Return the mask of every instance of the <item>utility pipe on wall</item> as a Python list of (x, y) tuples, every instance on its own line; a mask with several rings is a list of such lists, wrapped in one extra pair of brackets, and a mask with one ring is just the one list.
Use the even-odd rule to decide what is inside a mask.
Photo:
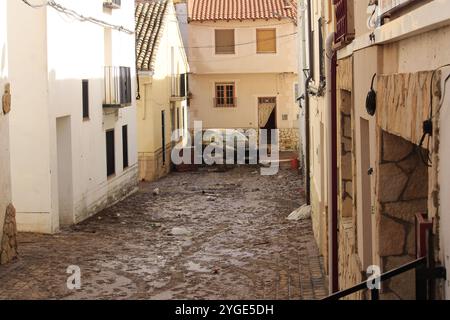
[(336, 53), (333, 48), (335, 33), (329, 34), (326, 40), (326, 64), (327, 88), (326, 92), (327, 116), (326, 115), (328, 130), (327, 140), (328, 162), (328, 216), (329, 222), (328, 235), (329, 243), (328, 247), (329, 261), (329, 286), (331, 293), (339, 291), (338, 255), (338, 212), (337, 208), (338, 202), (338, 183), (337, 160), (337, 113), (336, 90)]
[[(307, 69), (306, 62), (306, 54), (307, 46), (305, 34), (306, 22), (306, 13), (305, 0), (298, 0), (298, 19), (297, 23), (298, 31), (298, 48), (299, 52), (298, 57), (298, 97), (299, 101), (298, 101), (300, 109), (299, 130), (301, 144), (300, 149), (300, 153), (301, 167), (304, 175), (306, 172), (307, 166), (306, 163), (306, 139), (305, 110), (302, 105), (302, 100), (304, 100), (306, 95), (304, 85), (306, 81), (305, 69)], [(306, 189), (306, 178), (305, 180), (305, 191)]]

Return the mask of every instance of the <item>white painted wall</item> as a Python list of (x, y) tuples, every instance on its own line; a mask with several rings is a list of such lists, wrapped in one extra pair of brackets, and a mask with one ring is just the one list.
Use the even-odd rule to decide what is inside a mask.
[(190, 52), (189, 51), (188, 30), (188, 14), (187, 3), (176, 3), (175, 6), (176, 16), (178, 20), (179, 27), (186, 53)]
[[(9, 138), (9, 115), (4, 115), (0, 103), (0, 242), (2, 238), (6, 208), (11, 201), (10, 157)], [(3, 0), (0, 4), (0, 98), (3, 94), (4, 86), (8, 80), (8, 58), (6, 26), (6, 16), (7, 12), (6, 7), (6, 2)]]
[[(132, 91), (135, 92), (135, 36), (112, 30), (110, 39), (106, 36), (104, 27), (85, 22), (74, 21), (50, 8), (31, 9), (18, 0), (10, 4), (8, 35), (13, 39), (21, 39), (21, 41), (11, 41), (10, 56), (15, 56), (11, 63), (12, 80), (17, 83), (15, 99), (17, 111), (11, 121), (13, 149), (13, 199), (17, 206), (19, 231), (57, 232), (59, 225), (57, 139), (56, 118), (70, 117), (72, 162), (73, 217), (69, 223), (76, 223), (97, 212), (117, 200), (123, 193), (125, 187), (130, 190), (136, 185), (137, 165), (136, 136), (136, 113), (134, 96), (132, 106), (116, 111), (105, 111), (102, 107), (104, 93), (103, 78), (104, 65), (124, 66), (131, 67), (132, 81)], [(59, 0), (60, 4), (87, 16), (95, 17), (134, 30), (134, 0), (124, 0), (120, 9), (103, 9), (103, 1), (81, 0), (77, 1)], [(116, 175), (107, 179), (106, 174), (106, 157), (105, 132), (109, 129), (115, 129)], [(90, 118), (86, 120), (82, 118), (82, 79), (89, 79)], [(128, 125), (129, 167), (126, 171), (122, 169), (122, 125)], [(111, 54), (105, 54), (105, 48), (111, 48)]]
[(49, 232), (59, 227), (53, 224), (51, 217), (52, 206), (50, 199), (51, 189), (49, 148), (50, 144), (48, 100), (48, 91), (46, 19), (47, 13), (46, 8), (37, 10), (30, 8), (20, 1), (7, 1), (8, 13), (7, 19), (9, 70), (12, 92), (12, 103), (14, 107), (10, 115), (12, 195), (17, 212), (17, 222), (20, 229), (33, 230), (27, 226), (38, 226), (34, 231)]

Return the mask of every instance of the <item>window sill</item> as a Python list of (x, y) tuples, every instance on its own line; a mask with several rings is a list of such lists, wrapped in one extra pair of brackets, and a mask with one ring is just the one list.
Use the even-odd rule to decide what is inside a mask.
[(90, 117), (83, 117), (83, 122), (87, 122), (91, 120)]

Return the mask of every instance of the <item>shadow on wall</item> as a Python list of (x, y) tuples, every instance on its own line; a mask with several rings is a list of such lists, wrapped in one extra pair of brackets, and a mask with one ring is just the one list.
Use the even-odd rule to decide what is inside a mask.
[[(428, 168), (420, 157), (419, 151), (428, 157), (424, 150), (420, 150), (413, 144), (402, 138), (382, 131), (381, 160), (379, 164), (379, 202), (381, 213), (379, 231), (379, 250), (383, 265), (383, 271), (389, 271), (415, 259), (415, 236), (414, 221), (416, 213), (427, 213), (428, 197)], [(390, 280), (385, 287), (388, 296), (393, 299), (415, 299), (415, 274), (413, 270)]]

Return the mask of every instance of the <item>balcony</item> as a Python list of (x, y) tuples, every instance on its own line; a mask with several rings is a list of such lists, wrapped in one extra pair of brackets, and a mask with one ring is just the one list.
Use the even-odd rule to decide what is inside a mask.
[(186, 74), (181, 74), (179, 75), (173, 75), (171, 78), (171, 101), (179, 101), (187, 99), (188, 87), (188, 75)]
[(213, 98), (214, 107), (217, 108), (235, 108), (237, 105), (237, 98), (235, 97), (223, 97), (219, 98)]
[(132, 104), (131, 74), (129, 67), (123, 67), (107, 66), (104, 70), (104, 87), (105, 93), (103, 105), (104, 108), (121, 108), (133, 105)]
[(336, 21), (336, 28), (335, 43), (338, 48), (345, 46), (353, 40), (355, 36), (354, 17), (354, 2), (345, 0), (332, 0), (335, 7)]
[(103, 5), (105, 8), (114, 9), (119, 9), (121, 6), (121, 0), (104, 0)]
[(385, 18), (390, 18), (394, 16), (399, 16), (406, 12), (408, 9), (416, 7), (427, 2), (427, 0), (379, 0), (379, 18), (383, 24)]

